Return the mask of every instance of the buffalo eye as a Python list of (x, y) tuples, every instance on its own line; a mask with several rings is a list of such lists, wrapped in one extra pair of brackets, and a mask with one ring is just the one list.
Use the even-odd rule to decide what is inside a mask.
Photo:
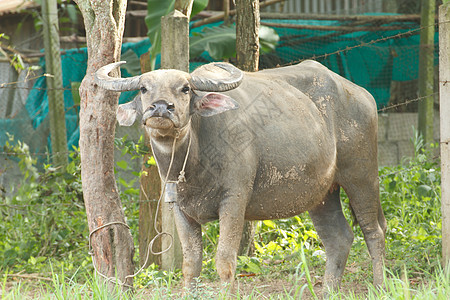
[(188, 86), (184, 86), (181, 90), (183, 93), (188, 94), (190, 90), (190, 87)]
[(148, 90), (144, 87), (141, 87), (140, 89), (141, 93), (145, 94), (147, 91)]

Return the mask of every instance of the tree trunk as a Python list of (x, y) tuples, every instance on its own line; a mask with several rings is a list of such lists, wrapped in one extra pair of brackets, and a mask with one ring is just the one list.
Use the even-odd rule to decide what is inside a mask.
[[(252, 72), (258, 71), (259, 59), (259, 27), (260, 23), (259, 8), (259, 0), (236, 0), (236, 7), (237, 16), (236, 25), (236, 43), (237, 63), (239, 68), (245, 71)], [(239, 249), (239, 255), (251, 255), (254, 251), (254, 245), (253, 241), (254, 237), (254, 226), (252, 222), (246, 221), (244, 224), (244, 228)]]
[(62, 79), (62, 72), (60, 52), (59, 33), (57, 6), (57, 0), (44, 0), (42, 3), (43, 29), (44, 35), (45, 59), (45, 64), (46, 72), (52, 76), (46, 76), (47, 87), (50, 128), (51, 142), (53, 157), (52, 161), (55, 166), (64, 167), (68, 164), (67, 142), (65, 118), (65, 112)]
[(420, 38), (419, 67), (419, 97), (427, 97), (419, 102), (419, 110), (418, 114), (419, 122), (418, 126), (419, 132), (423, 137), (425, 145), (429, 145), (433, 140), (434, 105), (434, 77), (434, 35), (435, 31), (434, 27), (435, 19), (435, 4), (436, 0), (422, 0), (421, 28), (422, 27)]
[[(94, 72), (104, 65), (118, 61), (120, 57), (122, 37), (124, 26), (126, 7), (126, 1), (116, 0), (75, 0), (83, 14), (87, 37), (88, 57), (88, 65), (86, 75), (80, 87), (80, 143), (82, 188), (87, 215), (89, 229), (92, 234), (91, 241), (93, 256), (93, 262), (99, 273), (109, 278), (116, 278), (127, 284), (123, 287), (131, 287), (133, 279), (126, 276), (133, 274), (134, 268), (133, 258), (134, 252), (134, 246), (132, 237), (126, 223), (114, 175), (114, 136), (119, 93), (105, 90), (96, 85), (93, 78)], [(116, 286), (109, 281), (108, 287), (112, 290)], [(118, 70), (113, 70), (113, 76), (119, 76)], [(103, 224), (107, 226), (98, 230)], [(108, 225), (112, 222), (118, 223)]]

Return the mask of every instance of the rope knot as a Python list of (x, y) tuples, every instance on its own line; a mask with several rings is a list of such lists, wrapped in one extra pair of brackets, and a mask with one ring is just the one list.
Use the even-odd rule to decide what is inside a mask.
[(186, 182), (185, 173), (185, 171), (183, 170), (181, 170), (179, 175), (178, 178), (178, 183), (181, 183)]

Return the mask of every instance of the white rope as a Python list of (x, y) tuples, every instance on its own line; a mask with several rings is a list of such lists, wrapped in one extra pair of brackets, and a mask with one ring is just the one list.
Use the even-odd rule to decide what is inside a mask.
[[(124, 282), (117, 278), (113, 277), (108, 277), (100, 272), (97, 268), (94, 257), (94, 253), (91, 247), (91, 243), (92, 235), (99, 230), (111, 225), (120, 224), (118, 225), (123, 225), (130, 229), (128, 225), (122, 222), (118, 221), (113, 221), (98, 227), (89, 233), (89, 253), (92, 257), (93, 265), (95, 270), (100, 276), (113, 283), (132, 288), (132, 286), (126, 283), (126, 279), (133, 278), (139, 274), (144, 269), (147, 264), (150, 254), (156, 255), (160, 255), (168, 251), (172, 247), (174, 240), (173, 235), (167, 232), (160, 232), (157, 227), (157, 216), (160, 206), (161, 201), (164, 196), (166, 185), (169, 182), (176, 182), (174, 183), (186, 182), (185, 173), (185, 169), (190, 151), (192, 139), (189, 133), (189, 141), (188, 146), (182, 168), (178, 177), (178, 181), (168, 181), (174, 158), (176, 142), (179, 137), (179, 130), (174, 139), (172, 149), (171, 157), (167, 173), (165, 178), (160, 197), (158, 201), (154, 221), (154, 228), (157, 233), (149, 243), (147, 248), (147, 252), (145, 261), (140, 268), (135, 274), (131, 275), (127, 275)], [(157, 238), (164, 236), (162, 235), (166, 235), (170, 237), (171, 241), (168, 247), (162, 251), (156, 252), (153, 251), (153, 245)]]
[[(133, 287), (125, 282), (131, 275), (125, 277), (125, 281), (123, 282), (119, 279), (115, 277), (109, 277), (101, 273), (98, 269), (96, 265), (94, 252), (92, 246), (91, 248), (91, 243), (92, 235), (99, 230), (114, 224), (122, 225), (130, 229), (130, 227), (126, 224), (122, 222), (117, 221), (113, 221), (98, 227), (97, 228), (90, 232), (89, 237), (89, 252), (88, 252), (92, 259), (94, 268), (97, 274), (109, 281), (113, 283), (118, 284), (121, 286), (126, 286), (130, 288), (132, 288)], [(134, 274), (133, 277), (135, 276)]]

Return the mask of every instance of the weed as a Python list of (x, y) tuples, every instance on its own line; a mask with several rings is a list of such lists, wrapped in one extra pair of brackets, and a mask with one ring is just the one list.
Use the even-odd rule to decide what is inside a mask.
[[(3, 272), (16, 273), (20, 271), (52, 274), (52, 285), (42, 285), (41, 299), (111, 299), (100, 280), (92, 277), (91, 261), (87, 253), (87, 240), (88, 232), (81, 187), (79, 154), (75, 148), (72, 152), (69, 166), (63, 170), (54, 169), (49, 163), (39, 168), (25, 144), (13, 141), (12, 136), (4, 148), (18, 162), (23, 174), (22, 181), (8, 193), (0, 196), (0, 267)], [(415, 137), (414, 143), (416, 151), (412, 158), (404, 160), (401, 165), (379, 168), (380, 197), (388, 224), (386, 239), (387, 266), (386, 289), (380, 290), (370, 286), (362, 298), (357, 292), (348, 291), (344, 294), (337, 292), (330, 295), (330, 299), (450, 299), (450, 276), (440, 268), (441, 244), (440, 167), (432, 152), (436, 144), (424, 151), (419, 136)], [(256, 226), (255, 252), (251, 257), (239, 256), (237, 274), (249, 274), (270, 280), (291, 278), (294, 285), (286, 290), (282, 299), (297, 299), (308, 291), (314, 296), (315, 277), (322, 275), (325, 265), (324, 248), (307, 213), (289, 219), (259, 221)], [(214, 258), (218, 242), (219, 228), (218, 222), (212, 222), (203, 226), (204, 256), (202, 273), (197, 292), (186, 292), (182, 297), (175, 287), (180, 285), (181, 271), (165, 272), (153, 265), (137, 276), (134, 282), (138, 292), (133, 296), (117, 296), (121, 299), (160, 298), (191, 299), (200, 297), (220, 296), (219, 292), (200, 282), (218, 281)], [(359, 227), (355, 227), (355, 239), (344, 276), (343, 285), (371, 282), (371, 267), (366, 245)], [(137, 180), (131, 181), (119, 180), (124, 209), (133, 233), (137, 233), (139, 192), (134, 186)], [(0, 291), (3, 299), (15, 299), (30, 298), (28, 288), (19, 282), (10, 287), (5, 274)], [(115, 142), (118, 148), (126, 148), (122, 154), (138, 158), (144, 150), (141, 145), (122, 139)], [(258, 299), (262, 295), (257, 288), (249, 292), (237, 295), (244, 299)], [(129, 164), (119, 161), (116, 167), (131, 172)], [(343, 205), (344, 213), (350, 222), (350, 213), (347, 205)], [(342, 202), (348, 203), (347, 195), (342, 191)], [(145, 295), (145, 289), (151, 287), (151, 296)]]

